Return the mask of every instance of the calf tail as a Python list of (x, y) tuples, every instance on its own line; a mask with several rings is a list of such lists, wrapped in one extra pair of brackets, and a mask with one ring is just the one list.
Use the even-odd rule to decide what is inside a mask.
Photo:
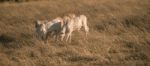
[(84, 29), (86, 34), (85, 33), (86, 36), (86, 38), (89, 32), (89, 28), (87, 24), (87, 17), (86, 16), (82, 16), (83, 18), (82, 22), (83, 26)]

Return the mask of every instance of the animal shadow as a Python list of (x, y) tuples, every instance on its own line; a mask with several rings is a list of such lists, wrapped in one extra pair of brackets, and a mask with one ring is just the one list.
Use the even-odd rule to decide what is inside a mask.
[(5, 44), (7, 44), (11, 42), (15, 41), (15, 37), (5, 34), (1, 34), (3, 35), (0, 35), (0, 43)]

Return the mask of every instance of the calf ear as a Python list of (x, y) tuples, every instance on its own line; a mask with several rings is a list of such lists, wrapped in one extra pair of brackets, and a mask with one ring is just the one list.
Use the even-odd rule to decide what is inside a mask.
[(38, 20), (36, 21), (35, 22), (35, 27), (37, 27), (42, 23)]
[(37, 24), (40, 25), (41, 23), (41, 21), (37, 20)]

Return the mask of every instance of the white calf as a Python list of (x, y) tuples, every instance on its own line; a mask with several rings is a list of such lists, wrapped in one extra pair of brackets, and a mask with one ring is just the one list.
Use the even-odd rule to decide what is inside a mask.
[(89, 31), (89, 27), (87, 25), (87, 17), (85, 15), (81, 15), (78, 17), (72, 18), (66, 17), (67, 19), (63, 22), (67, 23), (63, 26), (62, 32), (61, 30), (62, 34), (61, 36), (63, 37), (61, 39), (62, 41), (66, 33), (67, 38), (66, 36), (66, 41), (68, 41), (68, 39), (71, 43), (71, 38), (72, 32), (76, 30), (80, 31), (82, 27), (84, 28), (86, 35), (85, 33), (86, 37)]
[[(50, 33), (54, 33), (55, 36), (56, 34), (56, 39), (58, 39), (58, 35), (62, 28), (63, 24), (63, 19), (61, 18), (57, 18), (51, 21), (37, 21), (35, 27), (36, 27), (36, 31), (39, 36), (43, 39), (45, 40), (46, 39), (47, 40), (49, 32)], [(43, 24), (43, 22), (44, 22), (44, 23)]]

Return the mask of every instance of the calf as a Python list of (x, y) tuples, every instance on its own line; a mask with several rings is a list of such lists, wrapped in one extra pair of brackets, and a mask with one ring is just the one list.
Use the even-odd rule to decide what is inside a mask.
[(63, 19), (61, 18), (57, 18), (51, 21), (36, 21), (35, 28), (36, 28), (36, 32), (43, 40), (47, 40), (49, 32), (50, 34), (51, 32), (51, 34), (56, 36), (56, 41), (58, 39), (58, 35), (61, 30), (63, 26)]
[(81, 15), (78, 17), (73, 17), (75, 18), (67, 17), (67, 15), (64, 19), (65, 25), (64, 25), (62, 30), (61, 31), (61, 36), (62, 36), (61, 40), (63, 40), (63, 39), (66, 34), (66, 41), (70, 40), (68, 41), (72, 42), (71, 41), (72, 32), (76, 30), (80, 31), (83, 26), (85, 33), (86, 37), (89, 31), (89, 27), (87, 25), (87, 17), (85, 15)]

